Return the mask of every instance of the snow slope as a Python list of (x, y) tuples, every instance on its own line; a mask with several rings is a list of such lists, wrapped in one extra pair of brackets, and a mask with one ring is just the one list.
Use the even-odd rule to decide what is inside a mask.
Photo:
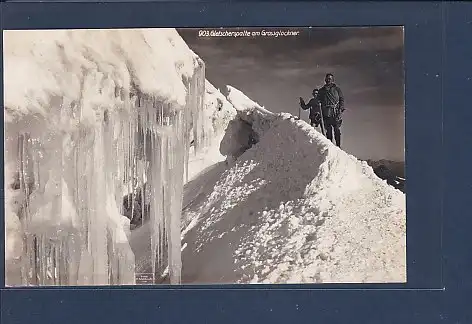
[[(100, 30), (4, 31), (5, 180), (6, 196), (6, 262), (7, 284), (47, 285), (54, 284), (134, 284), (134, 255), (128, 243), (129, 221), (121, 212), (123, 196), (138, 186), (140, 181), (149, 181), (151, 189), (152, 232), (150, 238), (154, 250), (165, 241), (162, 230), (165, 220), (171, 226), (167, 239), (172, 252), (175, 280), (179, 281), (180, 243), (179, 239), (181, 195), (185, 156), (188, 151), (189, 136), (186, 130), (193, 129), (195, 143), (208, 136), (199, 113), (203, 105), (204, 87), (204, 63), (192, 52), (174, 29), (141, 29), (125, 30)], [(167, 198), (164, 212), (158, 199)], [(21, 248), (26, 243), (26, 254)]]
[[(221, 145), (222, 150), (235, 158), (227, 170), (209, 176), (205, 173), (194, 181), (210, 182), (208, 192), (201, 192), (184, 211), (184, 218), (192, 220), (184, 232), (184, 240), (182, 283), (234, 283), (367, 282), (406, 282), (406, 250), (405, 195), (379, 179), (368, 165), (342, 151), (303, 121), (296, 121), (288, 114), (272, 114), (234, 88), (229, 87), (228, 99), (238, 111), (238, 117), (229, 124), (226, 136)], [(249, 149), (251, 136), (257, 142)]]

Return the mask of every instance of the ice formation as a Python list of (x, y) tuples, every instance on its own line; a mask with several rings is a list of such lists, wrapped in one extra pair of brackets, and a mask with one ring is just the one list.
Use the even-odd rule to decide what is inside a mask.
[(217, 89), (207, 80), (205, 86), (204, 106), (201, 115), (201, 123), (206, 134), (203, 144), (202, 142), (197, 150), (193, 144), (190, 147), (190, 157), (186, 182), (193, 180), (198, 173), (211, 166), (227, 159), (227, 155), (220, 151), (220, 144), (227, 130), (228, 124), (233, 120), (236, 115), (236, 111), (234, 107), (218, 89)]
[[(216, 164), (221, 168), (226, 168), (225, 160), (226, 156), (221, 154), (219, 147), (222, 139), (225, 135), (229, 123), (236, 115), (236, 110), (226, 97), (207, 80), (205, 83), (205, 92), (203, 110), (199, 112), (201, 114), (200, 121), (203, 125), (204, 133), (204, 140), (200, 140), (199, 145), (196, 150), (193, 144), (193, 128), (190, 134), (190, 138), (191, 142), (188, 159), (188, 177), (185, 186), (183, 209), (185, 210), (188, 206), (187, 197), (196, 192), (204, 193), (206, 189), (200, 182), (194, 183), (194, 179), (207, 169), (213, 169)], [(148, 241), (151, 231), (149, 222), (146, 222), (131, 231), (130, 244), (135, 254), (136, 273), (148, 273), (152, 265), (149, 257), (151, 254), (151, 245)], [(163, 275), (155, 281), (159, 283), (168, 282), (168, 274), (165, 270)], [(187, 227), (188, 223), (192, 221), (191, 217), (183, 217), (181, 228), (183, 230)], [(181, 236), (185, 236), (184, 231)]]
[(6, 273), (6, 285), (114, 285), (135, 283), (135, 258), (128, 241), (129, 221), (123, 214), (123, 196), (130, 194), (129, 207), (134, 208), (133, 199), (140, 194), (142, 213), (148, 207), (150, 218), (153, 273), (157, 275), (168, 265), (171, 284), (180, 283), (181, 259), (180, 222), (183, 184), (188, 160), (191, 129), (196, 149), (204, 145), (208, 135), (202, 123), (201, 112), (203, 108), (205, 85), (205, 66), (173, 29), (138, 30), (9, 31), (4, 33), (5, 103)]

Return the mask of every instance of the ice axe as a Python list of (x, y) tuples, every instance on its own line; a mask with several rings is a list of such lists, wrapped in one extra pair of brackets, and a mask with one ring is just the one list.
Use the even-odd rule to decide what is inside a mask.
[(301, 107), (302, 103), (304, 106), (304, 103), (303, 98), (299, 97), (299, 101), (298, 114), (298, 120), (300, 120), (301, 112)]
[(320, 113), (320, 123), (321, 133), (325, 136), (326, 136), (325, 132), (325, 128), (323, 114), (320, 102), (318, 105)]

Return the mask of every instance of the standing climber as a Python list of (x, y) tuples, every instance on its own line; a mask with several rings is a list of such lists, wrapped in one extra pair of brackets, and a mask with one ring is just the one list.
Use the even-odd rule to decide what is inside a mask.
[(344, 106), (344, 97), (340, 88), (334, 82), (334, 74), (328, 73), (325, 78), (325, 85), (320, 90), (318, 94), (318, 99), (321, 105), (321, 111), (327, 138), (332, 142), (333, 136), (333, 130), (336, 144), (339, 148), (341, 145), (341, 133), (340, 129), (342, 122), (342, 115), (345, 109)]
[(310, 125), (314, 127), (319, 127), (317, 126), (321, 124), (322, 133), (325, 134), (325, 132), (321, 118), (320, 103), (318, 96), (319, 91), (316, 87), (312, 92), (313, 97), (311, 98), (307, 104), (305, 103), (303, 98), (302, 97), (298, 98), (300, 99), (300, 105), (303, 110), (305, 110), (310, 109), (309, 113)]

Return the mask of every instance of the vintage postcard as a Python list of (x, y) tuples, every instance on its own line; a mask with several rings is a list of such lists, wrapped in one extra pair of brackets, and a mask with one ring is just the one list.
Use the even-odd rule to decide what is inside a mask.
[(53, 286), (247, 284), (403, 283), (407, 281), (406, 242), (404, 86), (403, 27), (352, 27), (260, 28), (173, 28), (78, 30), (4, 30), (5, 202), (5, 278), (7, 286)]

